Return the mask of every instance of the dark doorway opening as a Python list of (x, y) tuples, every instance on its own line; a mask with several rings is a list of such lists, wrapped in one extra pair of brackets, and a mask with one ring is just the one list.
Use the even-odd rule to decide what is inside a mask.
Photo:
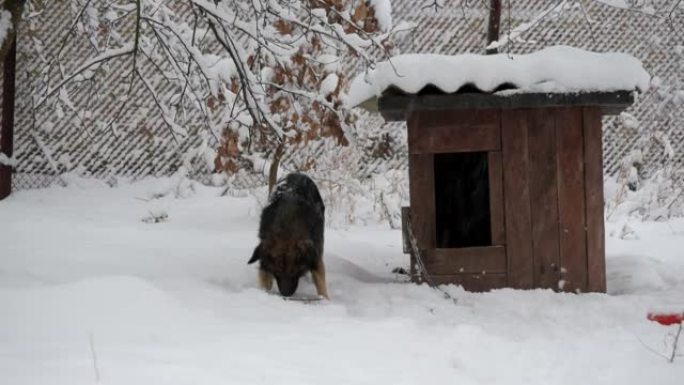
[(436, 227), (437, 248), (453, 248), (483, 246), (491, 246), (490, 203), (487, 152), (465, 152), (463, 153), (454, 153), (434, 154)]

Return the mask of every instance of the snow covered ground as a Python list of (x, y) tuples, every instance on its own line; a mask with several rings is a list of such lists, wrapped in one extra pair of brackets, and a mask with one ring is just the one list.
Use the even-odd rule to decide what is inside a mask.
[[(178, 199), (172, 180), (149, 180), (117, 187), (83, 186), (19, 192), (0, 204), (0, 384), (13, 384), (420, 384), (681, 384), (684, 379), (684, 356), (671, 364), (655, 353), (669, 353), (667, 335), (675, 330), (645, 320), (648, 309), (684, 307), (684, 219), (664, 223), (642, 223), (617, 219), (607, 225), (608, 275), (609, 294), (559, 294), (544, 290), (526, 291), (502, 290), (475, 295), (453, 286), (445, 288), (459, 301), (456, 305), (428, 287), (405, 283), (403, 277), (390, 273), (394, 267), (407, 265), (407, 257), (402, 254), (400, 233), (381, 224), (326, 230), (326, 261), (331, 301), (306, 304), (265, 294), (257, 288), (255, 267), (245, 264), (256, 242), (259, 207), (253, 197), (220, 197), (220, 189), (195, 185), (194, 194), (183, 188)], [(310, 280), (300, 284), (300, 293), (314, 294)], [(169, 215), (165, 222), (147, 223), (141, 219)]]

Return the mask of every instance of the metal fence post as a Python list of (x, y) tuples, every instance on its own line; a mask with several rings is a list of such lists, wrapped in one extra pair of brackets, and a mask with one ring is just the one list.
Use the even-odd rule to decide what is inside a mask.
[[(487, 45), (499, 40), (500, 34), (501, 1), (502, 0), (490, 0), (490, 4), (488, 24)], [(497, 47), (492, 49), (487, 49), (485, 54), (496, 54), (498, 51)]]
[[(13, 39), (9, 50), (4, 60), (3, 67), (3, 83), (2, 106), (0, 141), (0, 152), (5, 155), (8, 159), (12, 159), (13, 151), (14, 118), (15, 96), (16, 44), (16, 34), (12, 34), (11, 38)], [(0, 163), (0, 200), (4, 199), (11, 193), (12, 179), (12, 165), (5, 165)]]

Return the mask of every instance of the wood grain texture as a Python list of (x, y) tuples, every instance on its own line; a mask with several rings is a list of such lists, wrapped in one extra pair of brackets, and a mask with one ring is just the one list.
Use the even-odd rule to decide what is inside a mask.
[(560, 278), (559, 235), (558, 197), (557, 182), (555, 109), (535, 109), (528, 112), (529, 177), (533, 248), (534, 270), (534, 287), (557, 289)]
[(420, 111), (414, 113), (420, 123), (409, 129), (408, 136), (409, 154), (466, 152), (477, 151), (492, 151), (500, 149), (500, 135), (499, 110), (474, 110), (472, 111)]
[[(451, 284), (461, 285), (465, 290), (473, 292), (485, 292), (494, 289), (507, 287), (507, 278), (506, 274), (501, 273), (499, 274), (465, 274), (443, 275), (433, 275), (432, 278), (436, 285)], [(413, 277), (413, 281), (420, 282), (420, 277)]]
[(404, 254), (410, 254), (411, 250), (410, 242), (408, 232), (408, 220), (410, 213), (410, 207), (401, 207), (402, 237), (402, 250)]
[(435, 247), (435, 223), (434, 186), (434, 156), (431, 154), (415, 154), (409, 156), (410, 192), (410, 209), (413, 229), (420, 249), (430, 249)]
[[(412, 223), (412, 229), (416, 238), (419, 250), (430, 249), (435, 247), (435, 230), (434, 175), (434, 156), (431, 154), (416, 154), (414, 155), (409, 155), (409, 176), (410, 208)], [(411, 114), (407, 122), (409, 136), (413, 132), (421, 130), (421, 114), (416, 112)], [(411, 252), (410, 265), (410, 270), (412, 275), (417, 273), (415, 256)]]
[(501, 152), (488, 152), (488, 159), (489, 186), (490, 198), (490, 221), (492, 245), (505, 245), (505, 225), (504, 202), (503, 175), (503, 161)]
[(604, 216), (603, 175), (602, 142), (602, 131), (601, 112), (599, 107), (583, 107), (584, 144), (585, 176), (586, 224), (588, 271), (588, 291), (599, 292), (606, 292), (605, 239)]
[(466, 273), (506, 273), (506, 258), (504, 246), (492, 246), (490, 247), (446, 248), (430, 249), (425, 251), (426, 268), (431, 275), (459, 274)]
[(532, 288), (534, 284), (534, 273), (530, 203), (528, 176), (528, 160), (527, 115), (525, 110), (504, 110), (501, 117), (502, 153), (504, 172), (504, 192), (506, 239), (506, 248), (508, 260), (508, 285), (515, 288)]
[(563, 290), (575, 292), (587, 290), (587, 273), (588, 265), (587, 258), (585, 224), (584, 157), (584, 142), (582, 126), (582, 107), (573, 108), (565, 107), (558, 109), (556, 117), (558, 156), (558, 189), (560, 236), (560, 257), (562, 269), (561, 277), (564, 282)]
[(634, 93), (630, 91), (617, 91), (615, 92), (557, 93), (524, 93), (509, 95), (502, 95), (482, 93), (429, 94), (419, 95), (394, 94), (388, 91), (377, 100), (377, 107), (381, 114), (386, 121), (405, 121), (408, 115), (416, 111), (437, 112), (448, 110), (468, 110), (472, 111), (498, 109), (523, 109), (546, 108), (570, 106), (599, 106), (604, 114), (617, 114), (634, 103)]

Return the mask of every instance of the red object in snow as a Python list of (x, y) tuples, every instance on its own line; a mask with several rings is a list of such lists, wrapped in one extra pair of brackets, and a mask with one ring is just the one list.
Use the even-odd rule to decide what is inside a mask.
[(667, 326), (672, 325), (681, 324), (684, 320), (684, 313), (648, 313), (647, 318), (652, 321), (658, 322), (659, 324)]

